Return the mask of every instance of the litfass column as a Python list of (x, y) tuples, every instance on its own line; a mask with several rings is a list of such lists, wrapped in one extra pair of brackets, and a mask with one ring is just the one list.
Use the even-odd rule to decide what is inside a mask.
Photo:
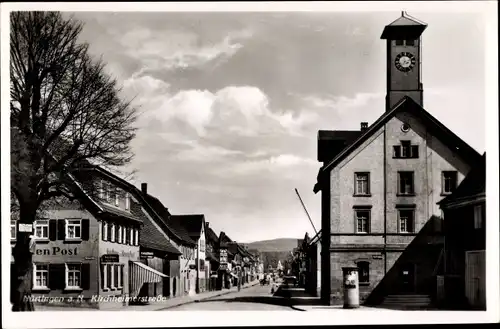
[(344, 295), (344, 308), (348, 308), (350, 309), (355, 308), (359, 308), (359, 300), (358, 267), (343, 267), (343, 281), (344, 287), (343, 291)]

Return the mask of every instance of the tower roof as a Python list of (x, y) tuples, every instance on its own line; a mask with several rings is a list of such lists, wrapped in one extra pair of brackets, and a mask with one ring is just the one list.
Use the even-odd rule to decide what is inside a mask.
[(380, 39), (389, 39), (393, 40), (398, 39), (411, 38), (415, 39), (419, 37), (427, 27), (427, 24), (409, 15), (403, 11), (400, 17), (385, 27)]

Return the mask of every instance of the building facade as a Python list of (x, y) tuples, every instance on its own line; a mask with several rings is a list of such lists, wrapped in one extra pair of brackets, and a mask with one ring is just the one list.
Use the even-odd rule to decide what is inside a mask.
[[(143, 222), (132, 210), (137, 204), (137, 200), (133, 198), (131, 185), (102, 168), (89, 166), (72, 175), (68, 174), (71, 181), (71, 187), (77, 197), (74, 201), (63, 199), (47, 208), (33, 224), (33, 233), (36, 245), (33, 257), (33, 285), (32, 290), (35, 302), (76, 306), (102, 308), (112, 308), (127, 304), (138, 297), (138, 288), (146, 282), (154, 282), (161, 279), (161, 274), (149, 267), (140, 265), (139, 242), (139, 232), (142, 228)], [(15, 241), (16, 224), (15, 217), (11, 223), (11, 241)]]
[(382, 37), (387, 43), (387, 92), (385, 113), (370, 126), (362, 121), (360, 131), (320, 131), (318, 135), (318, 160), (323, 163), (314, 192), (321, 191), (322, 205), (322, 263), (321, 296), (326, 304), (342, 304), (342, 267), (358, 266), (360, 299), (369, 303), (379, 303), (388, 294), (431, 294), (434, 289), (436, 272), (442, 259), (443, 245), (441, 230), (441, 212), (437, 203), (443, 196), (451, 194), (480, 156), (477, 152), (423, 109), (423, 88), (421, 80), (421, 35), (427, 26), (423, 23), (403, 13), (402, 17), (385, 27)]
[(444, 272), (438, 283), (439, 300), (444, 308), (454, 308), (486, 310), (486, 259), (485, 255), (486, 243), (486, 195), (485, 191), (486, 181), (485, 155), (483, 155), (483, 161), (469, 173), (454, 193), (444, 199), (439, 203), (444, 212), (444, 233), (445, 239)]

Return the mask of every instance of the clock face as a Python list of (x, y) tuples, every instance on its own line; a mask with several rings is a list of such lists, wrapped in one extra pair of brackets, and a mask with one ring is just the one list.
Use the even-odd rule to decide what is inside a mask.
[(408, 52), (402, 52), (397, 55), (395, 59), (395, 63), (394, 63), (397, 69), (403, 72), (408, 72), (412, 70), (416, 63), (416, 60), (414, 55)]

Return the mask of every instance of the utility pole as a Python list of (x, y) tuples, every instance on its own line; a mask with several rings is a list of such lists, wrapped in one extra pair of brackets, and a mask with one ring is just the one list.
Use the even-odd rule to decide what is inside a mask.
[(307, 210), (297, 189), (296, 187), (295, 190), (295, 191), (302, 205), (305, 212), (311, 223), (316, 234), (317, 235), (318, 233)]

